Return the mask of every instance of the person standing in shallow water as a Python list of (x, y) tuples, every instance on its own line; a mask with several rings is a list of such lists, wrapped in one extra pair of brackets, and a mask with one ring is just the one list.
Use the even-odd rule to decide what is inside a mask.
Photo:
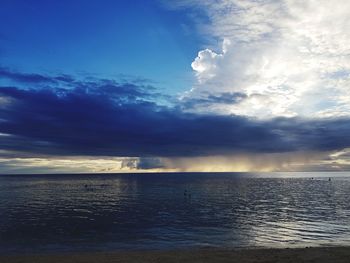
[(187, 193), (189, 192), (186, 190), (184, 190), (184, 196), (189, 198), (190, 200), (191, 198), (191, 193)]

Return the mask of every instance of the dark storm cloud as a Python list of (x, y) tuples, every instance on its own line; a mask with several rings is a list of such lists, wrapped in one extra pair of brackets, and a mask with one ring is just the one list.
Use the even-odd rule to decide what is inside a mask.
[(340, 149), (350, 146), (350, 119), (346, 118), (328, 119), (327, 120), (321, 119), (310, 120), (296, 119), (285, 119), (281, 118), (279, 119), (275, 119), (271, 124), (278, 132), (282, 136), (284, 136), (285, 140), (293, 144), (295, 148), (302, 150), (309, 150), (324, 151)]
[[(350, 123), (349, 119), (323, 120), (318, 121), (280, 118), (269, 121), (257, 121), (237, 116), (202, 115), (185, 113), (175, 107), (160, 106), (154, 102), (158, 95), (152, 86), (126, 83), (119, 84), (115, 81), (105, 80), (81, 81), (70, 79), (70, 85), (67, 89), (53, 85), (49, 88), (23, 89), (16, 87), (0, 87), (0, 132), (7, 136), (0, 135), (0, 149), (10, 151), (37, 154), (64, 155), (123, 156), (141, 156), (145, 157), (160, 156), (195, 156), (218, 155), (238, 153), (266, 153), (305, 150), (313, 150), (317, 151), (341, 149), (350, 146)], [(140, 166), (147, 167), (147, 161)]]
[(48, 77), (40, 74), (29, 74), (12, 71), (4, 67), (0, 67), (0, 78), (4, 78), (12, 80), (17, 82), (30, 83), (50, 83), (55, 82), (55, 78)]
[(142, 157), (144, 158), (129, 158), (122, 161), (121, 168), (127, 168), (133, 170), (139, 170), (137, 169), (145, 170), (161, 168), (166, 168), (161, 159), (157, 158), (153, 158), (151, 157), (147, 158)]
[(270, 144), (271, 139), (279, 141), (278, 137), (260, 125), (236, 116), (218, 116), (185, 114), (179, 111), (159, 106), (135, 95), (142, 92), (131, 89), (129, 94), (125, 92), (125, 86), (118, 89), (112, 89), (101, 86), (94, 88), (80, 88), (66, 90), (58, 89), (23, 90), (11, 87), (1, 87), (0, 95), (10, 101), (1, 111), (0, 132), (12, 135), (1, 138), (0, 148), (12, 150), (38, 151), (50, 154), (77, 154), (131, 156), (154, 156), (202, 155), (226, 152), (243, 149), (256, 151), (263, 150), (269, 151), (283, 150), (282, 144)]
[(202, 93), (200, 97), (192, 98), (188, 98), (184, 99), (181, 106), (184, 108), (191, 108), (211, 105), (214, 104), (235, 104), (240, 102), (249, 96), (245, 95), (247, 94), (236, 92), (225, 92), (220, 94), (216, 95), (208, 93)]

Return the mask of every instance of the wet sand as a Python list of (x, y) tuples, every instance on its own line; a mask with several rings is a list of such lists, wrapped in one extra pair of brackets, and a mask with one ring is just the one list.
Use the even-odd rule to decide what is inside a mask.
[(266, 263), (281, 262), (279, 263), (296, 262), (316, 262), (320, 263), (329, 262), (335, 263), (350, 262), (350, 247), (325, 247), (321, 248), (308, 248), (286, 249), (242, 249), (230, 250), (208, 249), (186, 250), (158, 251), (134, 251), (130, 252), (96, 253), (80, 253), (58, 254), (34, 255), (22, 255), (18, 256), (12, 255), (4, 256), (0, 256), (0, 263), (80, 263), (87, 263), (91, 262), (106, 263), (115, 263), (119, 262), (134, 263), (147, 263), (152, 262), (171, 263), (175, 262), (188, 263), (221, 263), (225, 262), (254, 263), (262, 262)]

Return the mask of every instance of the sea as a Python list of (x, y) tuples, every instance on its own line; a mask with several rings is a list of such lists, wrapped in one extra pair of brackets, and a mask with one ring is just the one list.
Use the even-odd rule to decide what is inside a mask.
[(49, 253), (77, 251), (159, 250), (202, 248), (234, 248), (335, 246), (350, 245), (350, 172), (314, 172), (312, 173), (195, 173), (119, 174), (72, 174), (50, 175), (0, 175), (0, 253)]

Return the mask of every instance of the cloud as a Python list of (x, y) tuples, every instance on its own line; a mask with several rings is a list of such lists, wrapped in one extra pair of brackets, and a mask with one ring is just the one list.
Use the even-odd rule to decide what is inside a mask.
[(14, 156), (10, 158), (0, 154), (0, 174), (20, 174), (24, 173), (27, 174), (50, 173), (108, 173), (123, 172), (120, 165), (125, 161), (124, 158), (108, 157), (110, 158), (94, 157), (79, 157), (79, 156), (64, 158), (66, 157), (39, 157), (31, 156), (33, 157)]
[[(0, 150), (46, 156), (102, 156), (125, 157), (184, 157), (230, 155), (246, 153), (272, 153), (306, 151), (332, 151), (350, 147), (350, 119), (340, 118), (310, 120), (299, 118), (278, 118), (267, 120), (259, 120), (233, 115), (201, 114), (184, 112), (177, 106), (166, 106), (155, 103), (160, 93), (148, 85), (120, 83), (110, 80), (79, 81), (74, 80), (69, 88), (63, 88), (58, 85), (52, 85), (41, 88), (0, 87), (1, 108), (0, 115)], [(227, 102), (231, 100), (246, 100), (245, 96), (238, 93), (223, 93), (219, 95), (204, 94), (201, 103)], [(150, 164), (145, 158), (136, 165), (145, 168)], [(155, 160), (150, 159), (154, 165)]]
[(209, 113), (213, 107), (225, 105), (230, 105), (238, 103), (247, 98), (247, 95), (239, 92), (235, 93), (228, 92), (218, 93), (211, 94), (207, 92), (203, 92), (196, 97), (184, 96), (180, 99), (179, 106), (184, 110), (189, 111), (192, 109), (198, 109), (199, 107), (204, 108), (200, 111), (202, 112), (209, 109)]
[(285, 172), (308, 171), (348, 171), (350, 167), (349, 154), (349, 150), (345, 149), (340, 151), (326, 152), (299, 152), (244, 154), (239, 154), (222, 156), (172, 157), (119, 157), (63, 156), (26, 156), (21, 153), (15, 155), (9, 152), (1, 152), (0, 157), (0, 174), (14, 174), (23, 173), (27, 174), (50, 173), (119, 173), (172, 172)]
[[(22, 82), (20, 87), (14, 86), (0, 86), (0, 155), (1, 171), (14, 173), (31, 172), (74, 172), (181, 171), (263, 171), (322, 169), (344, 170), (349, 167), (347, 148), (350, 148), (350, 118), (335, 118), (309, 119), (297, 117), (290, 118), (282, 117), (262, 120), (234, 115), (212, 113), (211, 109), (216, 105), (239, 104), (253, 96), (237, 92), (212, 93), (204, 91), (195, 98), (186, 97), (177, 104), (158, 104), (165, 98), (161, 93), (147, 82), (128, 83), (105, 79), (78, 79), (70, 77), (63, 80), (68, 84), (64, 85), (53, 76), (54, 81), (47, 81), (45, 86)], [(203, 108), (202, 112), (190, 111), (199, 105)]]
[(139, 158), (125, 158), (122, 163), (121, 165), (121, 169), (138, 170), (145, 170), (164, 169), (168, 169), (171, 167), (167, 167), (166, 164), (162, 158), (146, 158), (143, 157)]
[[(198, 29), (209, 39), (207, 48), (200, 50), (192, 65), (197, 77), (198, 82), (187, 95), (192, 98), (196, 98), (204, 91), (212, 93), (235, 92), (246, 94), (247, 98), (239, 103), (212, 108), (213, 112), (237, 114), (256, 117), (265, 119), (278, 116), (291, 117), (295, 116), (308, 117), (350, 116), (350, 93), (348, 88), (350, 84), (350, 23), (349, 18), (350, 2), (346, 0), (340, 0), (335, 3), (325, 0), (312, 0), (308, 1), (290, 0), (222, 0), (218, 1), (184, 0), (171, 5), (192, 10), (192, 16), (199, 18)], [(198, 107), (199, 113), (203, 108)], [(216, 42), (223, 43), (217, 46)]]
[(48, 83), (53, 83), (59, 81), (66, 81), (73, 80), (67, 75), (58, 76), (54, 78), (39, 74), (31, 74), (16, 72), (4, 67), (0, 67), (0, 79), (6, 79), (17, 82), (29, 84)]
[(213, 156), (187, 157), (171, 158), (162, 158), (160, 159), (166, 169), (174, 171), (187, 172), (266, 172), (291, 171), (326, 170), (341, 170), (323, 163), (323, 159), (328, 158), (329, 153), (321, 152), (286, 152), (284, 153), (245, 153), (222, 156), (223, 155)]
[(22, 90), (14, 88), (2, 87), (0, 91), (0, 96), (6, 98), (11, 102), (3, 106), (0, 116), (0, 132), (9, 135), (2, 138), (0, 145), (2, 149), (28, 151), (58, 154), (73, 154), (125, 156), (148, 156), (203, 155), (219, 152), (244, 150), (259, 151), (284, 150), (285, 146), (280, 142), (280, 136), (258, 124), (237, 116), (196, 115), (184, 113), (176, 109), (163, 107), (142, 98), (135, 98), (133, 89), (126, 95), (124, 89), (82, 88), (65, 90), (57, 89)]

